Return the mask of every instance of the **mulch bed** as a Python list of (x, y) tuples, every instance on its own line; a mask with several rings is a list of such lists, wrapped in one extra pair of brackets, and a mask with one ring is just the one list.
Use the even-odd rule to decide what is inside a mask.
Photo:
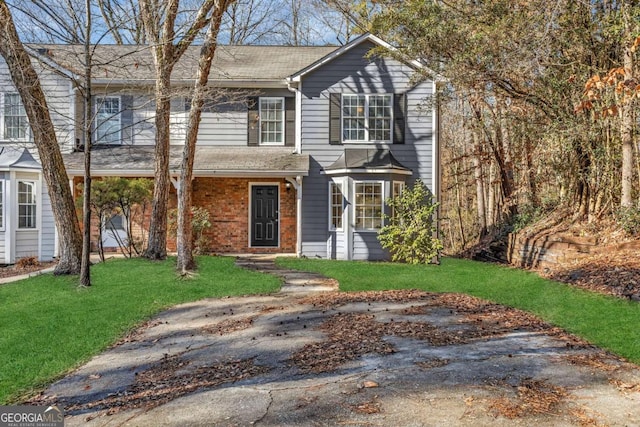
[(562, 282), (567, 283), (589, 290), (618, 297), (640, 301), (640, 258), (635, 250), (621, 250), (591, 256), (569, 266), (560, 266), (555, 270), (542, 273), (545, 277)]
[(54, 266), (58, 263), (55, 260), (50, 262), (38, 262), (37, 265), (33, 265), (21, 267), (17, 265), (11, 265), (0, 267), (0, 278), (4, 278), (17, 276), (37, 272)]

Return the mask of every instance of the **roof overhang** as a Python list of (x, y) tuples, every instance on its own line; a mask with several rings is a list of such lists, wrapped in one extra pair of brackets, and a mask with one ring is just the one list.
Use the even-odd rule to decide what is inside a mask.
[(41, 164), (33, 157), (27, 148), (21, 147), (16, 147), (6, 146), (4, 147), (0, 147), (0, 171), (7, 171), (16, 170), (32, 172), (41, 172), (42, 168)]
[(350, 148), (346, 148), (341, 156), (331, 165), (325, 168), (323, 173), (327, 175), (367, 174), (387, 174), (412, 175), (412, 171), (397, 160), (393, 155), (390, 150), (386, 149)]
[[(237, 147), (201, 146), (196, 148), (193, 177), (276, 177), (280, 178), (309, 175), (309, 156), (305, 154), (296, 154), (291, 147)], [(92, 175), (97, 176), (154, 177), (154, 167), (154, 146), (96, 146), (92, 151)], [(77, 152), (63, 155), (68, 176), (80, 176), (84, 174), (83, 158), (85, 153)], [(182, 156), (182, 146), (172, 146), (170, 150), (170, 176), (180, 176), (180, 163)]]

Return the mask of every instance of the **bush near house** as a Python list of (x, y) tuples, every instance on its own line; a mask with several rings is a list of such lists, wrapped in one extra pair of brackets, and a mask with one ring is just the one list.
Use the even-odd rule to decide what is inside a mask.
[(412, 187), (406, 189), (396, 197), (387, 199), (386, 203), (390, 206), (393, 212), (392, 216), (384, 216), (389, 220), (389, 224), (384, 226), (379, 232), (378, 238), (382, 246), (391, 252), (392, 260), (414, 264), (425, 264), (436, 258), (443, 247), (442, 243), (436, 237), (435, 215), (438, 204), (433, 202), (433, 195), (419, 178)]

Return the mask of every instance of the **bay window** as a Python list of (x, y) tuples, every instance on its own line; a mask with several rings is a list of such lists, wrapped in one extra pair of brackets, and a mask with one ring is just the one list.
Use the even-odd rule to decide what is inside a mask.
[(23, 229), (32, 229), (36, 228), (36, 210), (37, 206), (36, 197), (36, 183), (32, 181), (18, 181), (18, 228)]
[(383, 182), (372, 182), (364, 181), (362, 182), (355, 182), (355, 209), (354, 213), (356, 230), (378, 230), (382, 227), (383, 221), (383, 204), (384, 200), (383, 193)]
[(344, 201), (344, 197), (342, 189), (342, 183), (330, 182), (330, 197), (329, 210), (330, 208), (329, 217), (329, 228), (333, 231), (338, 230), (342, 230), (343, 226)]

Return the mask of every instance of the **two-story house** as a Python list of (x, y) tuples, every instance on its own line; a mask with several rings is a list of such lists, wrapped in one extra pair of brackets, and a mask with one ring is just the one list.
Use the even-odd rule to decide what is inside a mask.
[[(392, 47), (369, 33), (341, 47), (241, 46), (219, 46), (210, 77), (213, 95), (202, 116), (194, 168), (194, 205), (209, 209), (212, 226), (207, 232), (214, 253), (292, 253), (309, 257), (374, 260), (387, 258), (376, 238), (385, 214), (390, 213), (384, 202), (419, 177), (438, 195), (438, 105), (433, 100), (437, 84), (433, 81), (414, 82), (415, 72), (422, 64), (369, 54), (374, 47)], [(154, 73), (150, 52), (142, 46), (97, 46), (93, 76), (95, 143), (92, 159), (92, 176), (154, 177)], [(39, 173), (37, 160), (29, 155), (29, 130), (23, 110), (0, 62), (0, 130), (0, 143), (21, 149), (0, 154), (1, 205), (0, 256), (7, 264), (28, 253), (47, 259), (55, 255), (56, 243), (46, 189)], [(80, 47), (49, 45), (32, 47), (33, 61), (39, 69), (52, 110), (71, 185), (81, 181), (83, 165), (80, 92), (75, 84), (82, 68)], [(173, 76), (171, 169), (172, 181), (178, 187), (179, 165), (189, 109), (188, 92), (193, 83), (199, 48), (193, 46), (178, 64)]]

